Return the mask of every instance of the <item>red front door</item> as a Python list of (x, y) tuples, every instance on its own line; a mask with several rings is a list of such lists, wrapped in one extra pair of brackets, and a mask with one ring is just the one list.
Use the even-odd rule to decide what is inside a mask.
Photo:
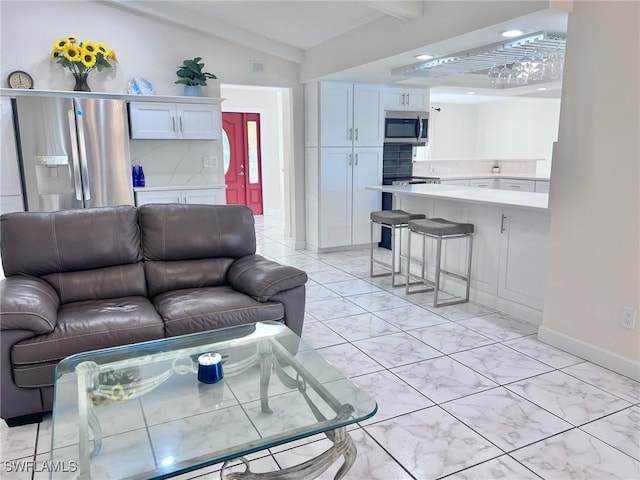
[(247, 205), (257, 215), (263, 214), (261, 173), (260, 126), (259, 114), (251, 113), (244, 113), (222, 112), (223, 126), (223, 144), (225, 169), (226, 197), (227, 204), (238, 204)]

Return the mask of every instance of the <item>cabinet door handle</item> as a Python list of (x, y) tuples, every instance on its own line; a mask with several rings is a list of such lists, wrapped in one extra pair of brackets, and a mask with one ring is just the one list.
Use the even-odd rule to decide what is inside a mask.
[(406, 95), (406, 105), (409, 105), (410, 103), (410, 95), (408, 92)]
[(351, 166), (352, 164), (352, 154), (349, 154), (348, 157), (348, 165)]
[(518, 188), (518, 189), (522, 187), (519, 185), (510, 185), (511, 188)]
[(348, 137), (349, 140), (353, 140), (353, 128), (349, 128), (349, 132)]
[(172, 116), (172, 131), (176, 132), (176, 123), (175, 118), (176, 117)]
[(183, 129), (183, 118), (181, 117), (179, 117), (179, 124), (180, 132), (181, 132), (185, 131)]
[(356, 153), (355, 156), (355, 166), (358, 166), (358, 155), (360, 155)]
[(505, 232), (506, 230), (505, 223), (506, 217), (507, 219), (506, 215), (502, 214), (501, 217), (501, 230), (500, 232), (501, 234)]
[(401, 104), (404, 105), (405, 105), (405, 94), (403, 93), (402, 95)]
[(359, 132), (358, 130), (360, 129), (356, 128), (355, 131), (355, 140), (357, 141), (359, 137)]

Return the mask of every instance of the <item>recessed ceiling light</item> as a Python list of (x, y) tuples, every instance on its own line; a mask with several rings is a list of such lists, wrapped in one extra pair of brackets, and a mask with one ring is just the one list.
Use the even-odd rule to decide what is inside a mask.
[(508, 31), (501, 32), (501, 34), (500, 35), (507, 38), (512, 38), (520, 36), (523, 34), (523, 31), (519, 30), (506, 30)]
[(470, 91), (466, 93), (470, 95), (474, 95), (477, 93), (474, 91)]
[(417, 55), (415, 58), (419, 60), (429, 60), (434, 58), (434, 56), (426, 54), (421, 54), (423, 55)]
[(541, 87), (537, 89), (540, 91), (544, 91), (548, 89), (545, 87)]

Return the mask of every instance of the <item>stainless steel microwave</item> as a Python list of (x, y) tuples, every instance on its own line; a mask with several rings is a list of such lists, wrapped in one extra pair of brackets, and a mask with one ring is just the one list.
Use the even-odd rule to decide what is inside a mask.
[(402, 143), (416, 145), (425, 145), (428, 141), (428, 128), (429, 112), (401, 111), (385, 111), (385, 134), (384, 143)]

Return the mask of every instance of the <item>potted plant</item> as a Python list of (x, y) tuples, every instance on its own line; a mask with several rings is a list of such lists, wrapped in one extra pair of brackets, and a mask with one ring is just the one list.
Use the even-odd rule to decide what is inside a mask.
[(184, 60), (183, 64), (176, 72), (179, 79), (175, 83), (184, 85), (184, 94), (187, 96), (200, 96), (201, 92), (201, 87), (207, 85), (207, 79), (216, 79), (217, 77), (213, 74), (207, 72), (203, 72), (204, 63), (201, 63), (202, 57), (196, 57), (193, 59)]

